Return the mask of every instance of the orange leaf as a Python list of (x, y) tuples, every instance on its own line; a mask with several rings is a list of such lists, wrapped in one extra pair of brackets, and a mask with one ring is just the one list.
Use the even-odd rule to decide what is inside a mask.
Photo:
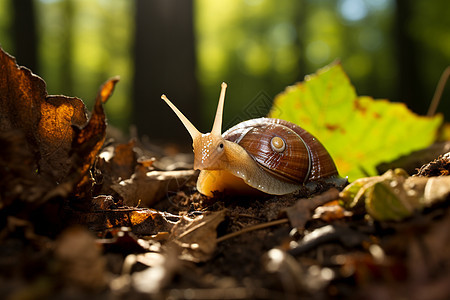
[(39, 173), (57, 182), (61, 182), (68, 174), (70, 170), (71, 162), (68, 158), (70, 154), (72, 141), (75, 133), (72, 126), (83, 126), (86, 121), (85, 107), (81, 99), (62, 96), (48, 96), (44, 81), (39, 77), (35, 75), (28, 69), (17, 65), (14, 58), (7, 54), (0, 47), (0, 131), (7, 131), (18, 130), (24, 133), (29, 149), (34, 155)]

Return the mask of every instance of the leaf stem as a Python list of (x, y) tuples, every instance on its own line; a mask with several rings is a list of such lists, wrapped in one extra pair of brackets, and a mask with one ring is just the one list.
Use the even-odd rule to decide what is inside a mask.
[(437, 86), (430, 105), (427, 114), (427, 116), (431, 116), (435, 115), (438, 106), (442, 96), (444, 89), (449, 77), (450, 77), (450, 66), (448, 66), (443, 72), (441, 76)]
[(288, 223), (288, 219), (287, 218), (283, 218), (283, 219), (276, 220), (269, 222), (259, 224), (252, 226), (247, 227), (243, 229), (223, 236), (219, 238), (217, 238), (216, 242), (219, 243), (226, 240), (236, 236), (238, 236), (245, 233), (269, 227), (281, 224)]

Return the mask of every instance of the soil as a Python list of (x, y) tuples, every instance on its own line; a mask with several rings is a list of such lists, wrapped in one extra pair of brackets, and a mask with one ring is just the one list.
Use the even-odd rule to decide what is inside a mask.
[[(210, 257), (200, 262), (181, 260), (170, 249), (168, 239), (134, 232), (133, 227), (101, 230), (89, 230), (84, 226), (66, 228), (52, 238), (34, 232), (31, 222), (10, 218), (7, 228), (3, 229), (0, 242), (1, 292), (11, 298), (90, 298), (103, 299), (116, 298), (225, 299), (336, 298), (358, 298), (371, 299), (408, 297), (418, 299), (432, 292), (430, 299), (443, 299), (450, 294), (446, 283), (450, 275), (450, 233), (443, 229), (450, 227), (450, 209), (447, 201), (401, 222), (377, 222), (363, 215), (341, 214), (337, 217), (314, 216), (308, 219), (303, 230), (295, 228), (287, 221), (237, 235), (219, 242)], [(296, 203), (310, 201), (316, 194), (305, 197), (304, 192), (285, 196), (245, 197), (219, 195), (213, 199), (204, 197), (193, 190), (194, 180), (184, 186), (177, 194), (156, 204), (155, 209), (179, 216), (195, 217), (210, 212), (226, 211), (225, 219), (217, 228), (218, 239), (232, 233), (256, 225), (286, 218), (286, 208), (293, 207)], [(162, 279), (155, 275), (156, 286), (149, 289), (138, 284), (137, 274), (157, 267), (164, 275)], [(129, 259), (154, 252), (171, 261), (150, 263), (141, 258), (130, 264)], [(148, 286), (154, 286), (152, 276), (148, 276)], [(150, 242), (142, 247), (142, 241)]]
[(439, 157), (431, 162), (426, 164), (421, 167), (415, 175), (418, 176), (432, 177), (435, 176), (445, 176), (450, 175), (450, 155), (448, 152), (447, 154), (439, 156)]

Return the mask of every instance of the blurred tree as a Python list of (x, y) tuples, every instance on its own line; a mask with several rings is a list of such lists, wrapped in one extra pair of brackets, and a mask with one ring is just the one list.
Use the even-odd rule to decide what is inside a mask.
[[(198, 53), (198, 74), (204, 103), (202, 107), (207, 124), (211, 121), (220, 81), (226, 81), (230, 84), (225, 111), (225, 122), (236, 119), (263, 91), (270, 99), (285, 88), (336, 59), (340, 60), (359, 94), (405, 102), (415, 112), (425, 114), (440, 74), (450, 60), (450, 18), (446, 17), (450, 2), (445, 0), (435, 0), (431, 6), (430, 2), (398, 0), (320, 0), (279, 1), (259, 0), (218, 0), (214, 1), (196, 0), (196, 26)], [(440, 112), (445, 112), (445, 106), (450, 107), (450, 103), (440, 103)]]
[[(49, 93), (79, 96), (90, 106), (98, 87), (108, 76), (121, 75), (121, 81), (106, 108), (110, 123), (127, 131), (129, 124), (138, 124), (140, 134), (146, 134), (155, 139), (169, 138), (183, 144), (190, 145), (189, 138), (177, 119), (160, 100), (160, 95), (165, 92), (202, 132), (210, 129), (222, 81), (229, 83), (225, 111), (224, 128), (241, 119), (264, 115), (270, 107), (272, 98), (288, 86), (336, 59), (340, 60), (359, 94), (406, 102), (415, 112), (425, 113), (441, 73), (450, 61), (450, 0), (422, 1), (386, 0), (309, 0), (287, 1), (253, 0), (193, 0), (178, 2), (174, 0), (118, 0), (114, 1), (94, 0), (0, 0), (0, 45), (17, 58), (19, 64), (27, 66), (46, 80)], [(442, 101), (438, 109), (450, 119), (450, 101)], [(444, 91), (443, 100), (450, 98), (450, 87)]]
[(414, 16), (412, 15), (411, 2), (407, 0), (396, 0), (395, 34), (396, 40), (395, 38), (397, 49), (396, 53), (397, 69), (397, 93), (396, 100), (402, 101), (406, 103), (408, 107), (417, 113), (425, 114), (427, 107), (427, 99), (424, 95), (424, 91), (423, 84), (420, 79), (420, 68), (419, 70), (417, 47), (415, 42), (412, 38), (410, 32), (410, 21)]
[[(424, 110), (420, 113), (425, 113), (437, 85), (439, 78), (446, 67), (450, 65), (450, 20), (449, 16), (450, 6), (450, 1), (444, 0), (437, 0), (433, 1), (409, 1), (410, 17), (408, 21), (408, 34), (413, 41), (416, 48), (416, 56), (413, 62), (416, 66), (416, 71), (422, 88), (420, 92), (423, 98), (419, 99)], [(450, 122), (450, 82), (448, 82), (441, 99), (442, 99), (438, 107), (438, 111), (445, 114), (446, 119)]]
[(63, 21), (62, 27), (64, 28), (63, 32), (61, 36), (62, 39), (63, 51), (61, 51), (61, 61), (59, 65), (59, 73), (61, 76), (60, 80), (61, 86), (60, 88), (68, 95), (74, 95), (74, 76), (73, 72), (74, 66), (74, 57), (73, 53), (75, 48), (74, 37), (75, 26), (74, 21), (75, 7), (75, 3), (71, 0), (64, 0), (62, 3), (62, 12), (65, 17), (61, 20)]
[(199, 114), (199, 104), (197, 94), (197, 84), (195, 74), (195, 60), (192, 0), (179, 1), (175, 0), (136, 0), (134, 59), (135, 72), (134, 70), (133, 98), (134, 104), (133, 121), (137, 126), (139, 134), (145, 134), (154, 140), (161, 139), (175, 141), (180, 145), (191, 145), (190, 138), (185, 129), (175, 115), (160, 98), (161, 94), (165, 93), (194, 124), (198, 124)]
[(198, 75), (204, 101), (201, 107), (205, 126), (212, 123), (220, 89), (219, 85), (223, 80), (229, 84), (224, 115), (224, 129), (233, 125), (238, 121), (247, 118), (264, 116), (270, 110), (272, 98), (287, 86), (302, 78), (301, 74), (306, 74), (305, 63), (300, 59), (305, 57), (305, 37), (308, 33), (306, 9), (308, 5), (305, 1), (289, 1), (239, 0), (235, 1), (219, 0), (214, 1), (202, 0), (196, 0), (196, 35), (198, 51)]
[(36, 18), (35, 13), (34, 0), (11, 0), (11, 4), (13, 16), (11, 26), (10, 28), (13, 41), (14, 54), (19, 64), (26, 66), (35, 72), (38, 72), (37, 45)]
[(108, 117), (109, 123), (126, 131), (129, 129), (131, 108), (132, 54), (131, 54), (134, 25), (133, 13), (134, 9), (134, 2), (127, 0), (116, 0), (112, 2), (96, 0), (61, 0), (55, 1), (43, 0), (39, 1), (35, 0), (37, 4), (40, 40), (39, 44), (40, 62), (43, 67), (40, 74), (45, 80), (50, 94), (62, 94), (80, 97), (90, 110), (99, 86), (110, 76), (121, 75), (121, 80), (115, 90), (113, 97), (105, 107)]

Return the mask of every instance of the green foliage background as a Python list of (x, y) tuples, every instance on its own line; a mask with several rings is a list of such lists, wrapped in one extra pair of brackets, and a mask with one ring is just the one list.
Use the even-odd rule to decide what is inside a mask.
[[(194, 19), (197, 50), (197, 76), (202, 100), (203, 124), (211, 124), (219, 91), (220, 82), (225, 81), (229, 84), (224, 123), (230, 125), (241, 115), (243, 108), (248, 107), (263, 92), (267, 99), (272, 99), (287, 86), (302, 80), (304, 76), (339, 58), (359, 94), (399, 101), (403, 100), (399, 85), (398, 57), (395, 33), (396, 17), (395, 13), (397, 1), (389, 0), (320, 0), (282, 1), (256, 0), (194, 0)], [(106, 108), (111, 123), (127, 131), (131, 121), (133, 58), (134, 2), (127, 0), (106, 1), (102, 0), (35, 0), (38, 17), (40, 75), (46, 80), (50, 93), (77, 96), (91, 104), (101, 82), (112, 75), (120, 75), (122, 79)], [(441, 73), (450, 61), (450, 2), (445, 0), (408, 1), (410, 15), (406, 23), (409, 36), (416, 45), (417, 58), (414, 62), (419, 72), (418, 77), (423, 97), (421, 107), (427, 107)], [(11, 0), (0, 0), (0, 43), (5, 50), (14, 55), (14, 51), (9, 33), (11, 22)], [(254, 116), (251, 111), (245, 116), (256, 117), (270, 110), (270, 102)], [(439, 110), (446, 113), (450, 105), (444, 101)], [(450, 94), (447, 90), (443, 98), (448, 98)]]

